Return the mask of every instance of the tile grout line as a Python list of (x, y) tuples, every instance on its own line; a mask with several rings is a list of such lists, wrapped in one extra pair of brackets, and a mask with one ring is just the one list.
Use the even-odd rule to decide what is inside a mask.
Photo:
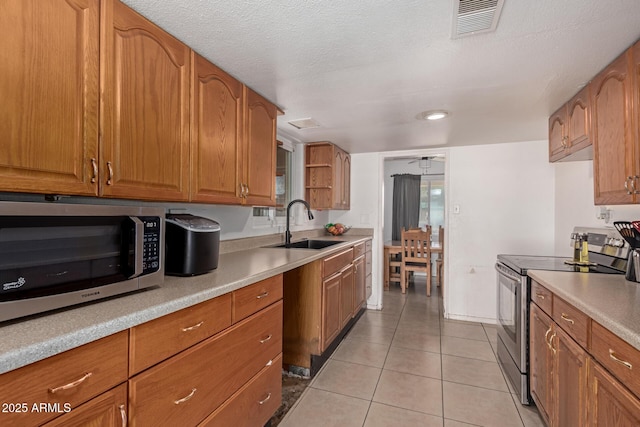
[(391, 343), (389, 344), (389, 348), (387, 349), (387, 353), (381, 367), (380, 374), (377, 381), (373, 391), (365, 417), (363, 421), (363, 427), (366, 422), (369, 412), (374, 401), (374, 398), (381, 378), (384, 371), (384, 366), (388, 357), (390, 350), (392, 344), (399, 326), (400, 319), (404, 310), (406, 305), (407, 299), (405, 298), (402, 305), (402, 309), (400, 312), (400, 317), (396, 323), (393, 335), (391, 339)]

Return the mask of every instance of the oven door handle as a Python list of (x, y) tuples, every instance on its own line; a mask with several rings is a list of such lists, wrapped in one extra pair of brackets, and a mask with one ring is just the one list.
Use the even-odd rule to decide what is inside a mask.
[(521, 280), (521, 276), (517, 275), (516, 273), (512, 273), (510, 270), (506, 272), (507, 268), (508, 267), (503, 267), (498, 262), (495, 266), (496, 271), (500, 274), (514, 281), (518, 282)]

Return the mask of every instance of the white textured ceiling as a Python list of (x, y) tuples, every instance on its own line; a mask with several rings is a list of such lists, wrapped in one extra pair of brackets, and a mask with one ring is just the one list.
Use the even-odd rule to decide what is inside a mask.
[[(451, 38), (454, 0), (123, 0), (127, 4), (183, 41), (196, 51), (281, 107), (286, 113), (278, 119), (279, 132), (303, 142), (329, 140), (354, 153), (547, 139), (547, 117), (607, 64), (640, 37), (640, 0), (505, 0), (497, 32), (456, 39)], [(442, 122), (417, 121), (415, 115), (429, 109), (447, 109), (452, 115)], [(316, 129), (298, 130), (285, 122), (313, 116), (322, 126)]]

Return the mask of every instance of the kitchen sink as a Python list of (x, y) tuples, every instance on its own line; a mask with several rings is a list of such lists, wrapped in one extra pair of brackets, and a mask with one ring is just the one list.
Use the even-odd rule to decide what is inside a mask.
[(344, 243), (344, 241), (336, 240), (301, 240), (303, 241), (293, 242), (288, 245), (282, 244), (274, 246), (268, 246), (275, 248), (292, 248), (315, 249), (322, 249), (337, 244)]

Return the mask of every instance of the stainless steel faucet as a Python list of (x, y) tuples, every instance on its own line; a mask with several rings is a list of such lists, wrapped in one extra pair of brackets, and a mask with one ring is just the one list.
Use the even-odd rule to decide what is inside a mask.
[(289, 246), (291, 243), (290, 220), (290, 209), (294, 203), (301, 203), (305, 205), (307, 209), (308, 215), (309, 220), (313, 220), (314, 217), (311, 211), (310, 205), (304, 200), (300, 199), (295, 199), (288, 204), (286, 214), (286, 221), (285, 242), (285, 246)]

